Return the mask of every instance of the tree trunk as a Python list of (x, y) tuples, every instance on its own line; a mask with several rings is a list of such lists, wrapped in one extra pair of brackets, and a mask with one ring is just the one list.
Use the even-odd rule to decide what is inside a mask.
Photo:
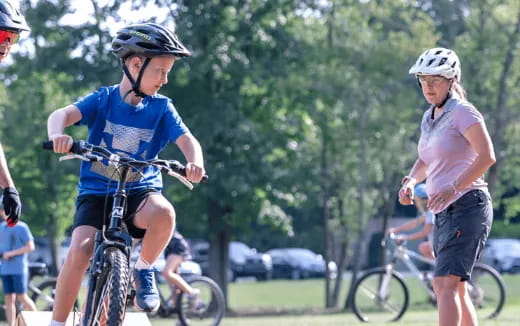
[(210, 245), (209, 252), (209, 276), (219, 285), (223, 292), (226, 300), (226, 307), (230, 307), (227, 305), (228, 295), (227, 287), (228, 281), (229, 257), (228, 248), (230, 240), (230, 232), (229, 227), (225, 219), (225, 210), (216, 203), (213, 200), (210, 204), (209, 221), (209, 241)]
[(50, 217), (50, 221), (47, 235), (49, 240), (50, 249), (51, 251), (52, 265), (48, 267), (51, 275), (57, 275), (61, 266), (59, 251), (59, 245), (57, 231), (56, 221), (56, 217), (52, 212), (49, 217)]
[(322, 132), (322, 149), (321, 158), (322, 192), (323, 196), (322, 201), (322, 211), (323, 233), (324, 249), (325, 271), (325, 308), (331, 308), (330, 285), (330, 272), (328, 264), (330, 259), (329, 250), (330, 252), (328, 223), (329, 215), (329, 196), (328, 185), (329, 181), (328, 168), (328, 161), (327, 154), (328, 150), (327, 133), (327, 126), (325, 122)]
[[(337, 277), (335, 281), (334, 288), (331, 300), (331, 307), (337, 307), (339, 303), (339, 299), (342, 289), (344, 272), (346, 269), (348, 260), (347, 259), (347, 254), (349, 245), (348, 236), (348, 231), (346, 225), (346, 223), (342, 222), (343, 229), (345, 230), (345, 235), (342, 239), (341, 242), (337, 268), (338, 268), (338, 273)], [(344, 217), (345, 217), (344, 210), (343, 200), (339, 199), (338, 202), (338, 218), (343, 221)]]
[(360, 109), (360, 119), (358, 137), (359, 135), (360, 149), (359, 174), (360, 178), (358, 188), (358, 192), (359, 212), (358, 216), (359, 226), (357, 241), (353, 259), (355, 263), (353, 268), (349, 291), (345, 302), (344, 309), (350, 309), (353, 298), (353, 286), (357, 279), (357, 275), (361, 267), (361, 248), (365, 225), (365, 202), (366, 176), (366, 144), (366, 139), (365, 135), (366, 127), (366, 122), (368, 115), (369, 105)]

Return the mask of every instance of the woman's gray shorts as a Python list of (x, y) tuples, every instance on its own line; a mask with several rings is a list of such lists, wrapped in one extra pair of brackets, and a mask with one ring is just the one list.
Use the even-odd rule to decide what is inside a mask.
[(490, 231), (493, 217), (493, 213), (491, 199), (487, 193), (481, 190), (472, 190), (465, 194), (440, 213), (436, 214), (435, 225), (433, 239), (433, 247), (436, 258), (435, 271), (435, 276), (442, 276), (453, 275), (461, 277), (461, 281), (469, 280), (474, 266), (479, 259)]

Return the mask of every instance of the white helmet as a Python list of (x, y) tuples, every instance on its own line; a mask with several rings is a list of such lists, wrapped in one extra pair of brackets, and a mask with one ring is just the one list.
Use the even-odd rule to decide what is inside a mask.
[(408, 73), (418, 75), (439, 75), (449, 79), (456, 78), (460, 83), (461, 75), (460, 60), (454, 51), (446, 48), (433, 48), (428, 50), (427, 50), (420, 56), (415, 64), (410, 69)]

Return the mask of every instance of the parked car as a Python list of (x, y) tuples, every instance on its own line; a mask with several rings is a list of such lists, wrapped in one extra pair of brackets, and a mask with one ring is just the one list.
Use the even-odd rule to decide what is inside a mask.
[(520, 273), (520, 239), (502, 238), (504, 239), (488, 239), (483, 253), (482, 260), (483, 262), (491, 265), (497, 269), (501, 273)]
[[(255, 249), (250, 247), (243, 242), (235, 241), (229, 243), (228, 281), (234, 281), (239, 277), (254, 277), (258, 280), (268, 280), (272, 278), (272, 265), (271, 258), (268, 254), (260, 253)], [(194, 261), (198, 262), (201, 266), (203, 274), (207, 275), (209, 271), (209, 244), (207, 241), (198, 239), (188, 239)]]
[(270, 280), (272, 277), (272, 259), (268, 254), (256, 252), (257, 250), (246, 245), (244, 242), (232, 241), (229, 245), (229, 266), (232, 274), (230, 275), (233, 282), (237, 277), (252, 276), (259, 280)]
[[(279, 278), (300, 279), (318, 277), (325, 277), (325, 261), (321, 255), (315, 253), (308, 249), (302, 248), (278, 248), (276, 249), (272, 249), (266, 252), (272, 257), (273, 271), (273, 278)], [(330, 273), (329, 274), (329, 278), (336, 278), (337, 274), (337, 266), (335, 262), (331, 261), (328, 264)]]

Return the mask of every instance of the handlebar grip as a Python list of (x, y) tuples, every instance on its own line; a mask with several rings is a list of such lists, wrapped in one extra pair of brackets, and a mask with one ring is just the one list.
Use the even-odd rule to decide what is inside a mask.
[[(79, 154), (83, 153), (81, 151), (81, 147), (79, 142), (73, 142), (72, 146), (70, 150), (71, 153)], [(43, 149), (48, 150), (53, 150), (53, 141), (46, 141), (42, 143), (42, 145)]]

